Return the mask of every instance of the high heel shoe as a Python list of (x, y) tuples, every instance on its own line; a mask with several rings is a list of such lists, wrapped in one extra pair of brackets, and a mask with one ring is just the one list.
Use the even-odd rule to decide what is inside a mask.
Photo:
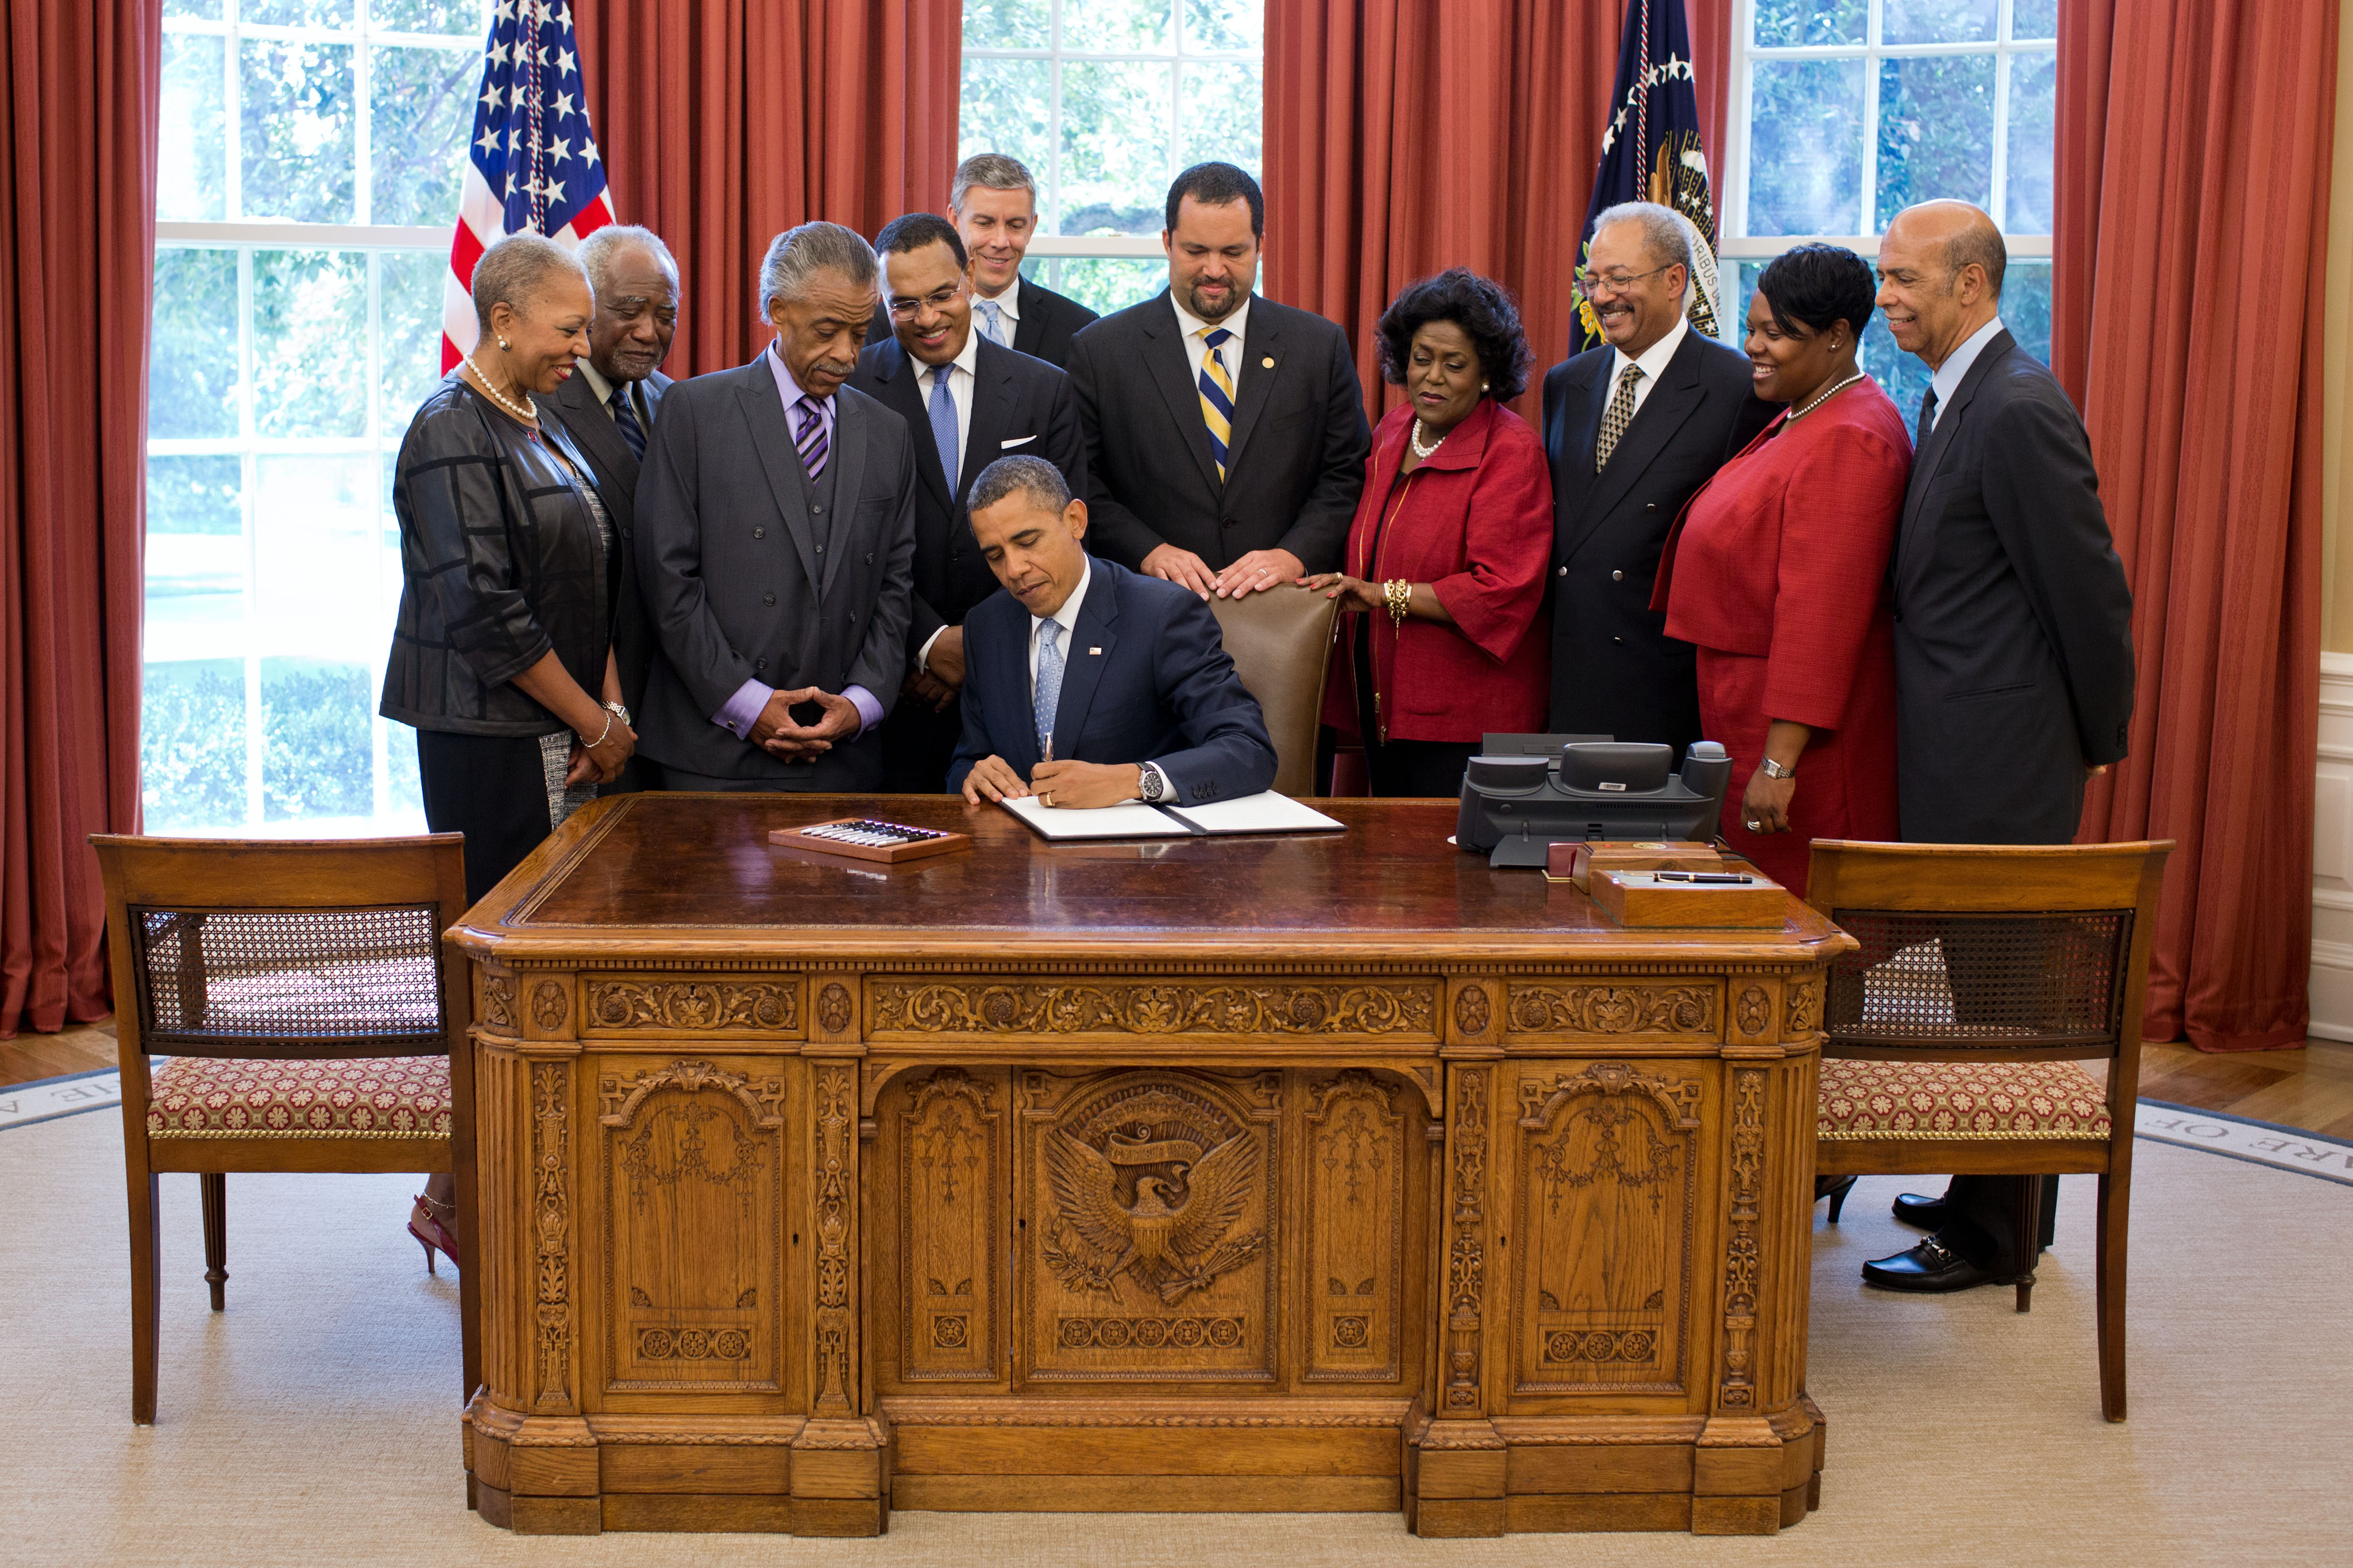
[(1845, 1200), (1858, 1179), (1853, 1173), (1841, 1176), (1817, 1176), (1815, 1186), (1815, 1200), (1819, 1201), (1826, 1196), (1830, 1199), (1829, 1220), (1831, 1224), (1838, 1224)]
[(436, 1273), (435, 1256), (437, 1249), (448, 1255), (456, 1267), (458, 1247), (456, 1237), (435, 1212), (436, 1208), (447, 1208), (454, 1215), (454, 1205), (439, 1205), (422, 1194), (416, 1195), (414, 1207), (407, 1226), (408, 1233), (423, 1247), (427, 1260), (428, 1273)]

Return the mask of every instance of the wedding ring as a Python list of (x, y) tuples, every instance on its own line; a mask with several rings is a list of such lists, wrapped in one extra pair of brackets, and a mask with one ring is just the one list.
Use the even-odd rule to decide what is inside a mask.
[(1752, 832), (1760, 832), (1762, 828), (1762, 823), (1752, 820), (1745, 823), (1746, 828)]
[(1039, 796), (1041, 806), (1048, 808), (1052, 808), (1054, 804), (1052, 795), (1050, 791), (1042, 794)]

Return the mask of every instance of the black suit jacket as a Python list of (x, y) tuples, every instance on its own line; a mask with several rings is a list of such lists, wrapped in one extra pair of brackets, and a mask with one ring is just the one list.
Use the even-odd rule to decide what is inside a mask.
[[(1051, 732), (1054, 756), (1105, 764), (1158, 763), (1172, 784), (1177, 804), (1198, 804), (1261, 793), (1272, 784), (1277, 762), (1258, 702), (1244, 688), (1222, 644), (1219, 624), (1208, 605), (1183, 587), (1096, 559), (1066, 653), (1065, 677)], [(1000, 592), (976, 608), (965, 623), (967, 677), (962, 698), (964, 728), (947, 784), (959, 791), (972, 766), (994, 753), (1028, 779), (1039, 763), (1028, 663), (1032, 616), (1011, 595)]]
[[(1074, 334), (1099, 319), (1097, 313), (1075, 300), (1019, 277), (1016, 284), (1018, 317), (1012, 350), (1042, 360), (1058, 368), (1066, 368)], [(894, 338), (886, 299), (878, 308), (866, 342), (871, 349)], [(978, 331), (980, 320), (976, 295), (973, 326)]]
[(1132, 569), (1163, 542), (1194, 552), (1217, 570), (1257, 548), (1288, 549), (1312, 572), (1337, 570), (1361, 489), (1371, 438), (1350, 349), (1343, 330), (1325, 319), (1254, 297), (1250, 304), (1225, 480), (1219, 480), (1195, 380), (1168, 292), (1103, 319), (1078, 335), (1069, 368), (1087, 442), (1092, 549)]
[(1981, 351), (1915, 456), (1891, 570), (1899, 702), (1898, 762), (1902, 833), (1911, 842), (2068, 843), (2078, 827), (2086, 768), (2126, 756), (2135, 693), (2130, 591), (2111, 540), (2085, 428), (2054, 377), (2004, 331)]
[[(981, 338), (977, 344), (971, 416), (955, 485), (951, 491), (934, 440), (921, 382), (923, 368), (893, 336), (864, 350), (850, 384), (900, 415), (912, 433), (919, 486), (915, 508), (914, 595), (906, 652), (911, 671), (926, 642), (943, 626), (961, 625), (973, 606), (999, 590), (995, 575), (982, 556), (969, 521), (967, 503), (973, 481), (996, 458), (1018, 454), (1043, 458), (1060, 470), (1075, 496), (1087, 493), (1083, 446), (1068, 377), (1053, 366)], [(942, 713), (913, 697), (894, 707), (884, 733), (884, 789), (908, 793), (940, 793), (962, 724), (955, 706)]]
[(1604, 345), (1552, 368), (1544, 384), (1544, 432), (1555, 487), (1550, 731), (1672, 744), (1680, 752), (1700, 734), (1694, 647), (1664, 635), (1665, 615), (1650, 609), (1655, 574), (1667, 535), (1688, 500), (1778, 413), (1753, 395), (1748, 361), (1692, 328), (1599, 473), (1592, 463), (1601, 418), (1613, 388), (1615, 351)]

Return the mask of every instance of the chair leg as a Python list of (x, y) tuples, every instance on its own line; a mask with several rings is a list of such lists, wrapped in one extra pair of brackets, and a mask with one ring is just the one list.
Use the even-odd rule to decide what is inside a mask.
[(2038, 1257), (2043, 1179), (2037, 1174), (2017, 1178), (2018, 1201), (2013, 1238), (2013, 1261), (2022, 1261), (2024, 1266), (2014, 1280), (2016, 1294), (2016, 1311), (2029, 1313)]
[(206, 1264), (206, 1279), (209, 1287), (211, 1310), (216, 1312), (225, 1310), (225, 1285), (228, 1277), (226, 1265), (226, 1175), (220, 1173), (200, 1173), (201, 1199)]
[(2109, 1422), (2123, 1422), (2126, 1415), (2126, 1309), (2128, 1211), (2128, 1178), (2104, 1173), (2099, 1177), (2096, 1284), (2097, 1341), (2103, 1414)]
[(158, 1177), (151, 1171), (133, 1170), (129, 1184), (129, 1213), (132, 1357), (132, 1399), (134, 1425), (153, 1425), (156, 1419), (158, 1351), (158, 1282), (160, 1250), (157, 1215), (159, 1193)]

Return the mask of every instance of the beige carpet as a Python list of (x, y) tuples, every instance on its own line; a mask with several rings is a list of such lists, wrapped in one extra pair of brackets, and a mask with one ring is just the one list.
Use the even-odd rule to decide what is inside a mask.
[(1480, 1542), (1419, 1542), (1392, 1516), (991, 1516), (900, 1513), (883, 1540), (847, 1543), (768, 1536), (515, 1539), (465, 1513), (458, 1463), (455, 1289), (429, 1279), (401, 1227), (412, 1187), (397, 1177), (231, 1178), (229, 1312), (206, 1310), (195, 1177), (168, 1177), (161, 1425), (140, 1430), (129, 1424), (125, 1240), (118, 1117), (100, 1111), (0, 1133), (0, 1563), (144, 1564), (940, 1564), (1207, 1565), (1797, 1563), (2353, 1563), (2353, 1473), (2340, 1427), (2353, 1394), (2348, 1295), (2353, 1188), (2143, 1141), (2135, 1221), (2133, 1420), (2109, 1427), (2097, 1415), (2090, 1317), (2090, 1180), (2070, 1177), (2033, 1314), (2015, 1317), (2007, 1289), (1918, 1301), (1864, 1293), (1858, 1262), (1907, 1244), (1885, 1210), (1897, 1179), (1863, 1182), (1838, 1231), (1817, 1223), (1810, 1385), (1831, 1421), (1822, 1510), (1776, 1539), (1529, 1535)]

